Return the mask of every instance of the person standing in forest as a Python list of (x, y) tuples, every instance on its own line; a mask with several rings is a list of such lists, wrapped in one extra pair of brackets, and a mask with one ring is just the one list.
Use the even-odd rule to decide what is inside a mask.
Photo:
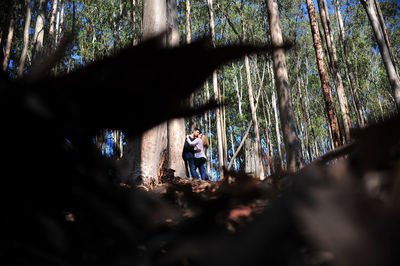
[[(198, 128), (194, 128), (191, 135), (188, 136), (185, 141), (183, 150), (182, 155), (182, 157), (185, 163), (186, 174), (188, 178), (189, 176), (189, 171), (190, 169), (190, 175), (196, 179), (200, 179), (200, 177), (196, 170), (195, 159), (195, 152), (194, 148), (190, 145), (188, 141), (193, 141), (200, 135), (200, 131)], [(189, 170), (188, 171), (188, 167), (189, 165)]]
[(209, 144), (206, 136), (200, 133), (197, 138), (192, 141), (188, 135), (186, 143), (187, 142), (190, 146), (194, 147), (195, 154), (194, 155), (195, 159), (195, 163), (196, 169), (199, 168), (200, 173), (202, 181), (203, 180), (208, 180), (206, 165), (207, 159), (205, 153), (205, 149), (207, 149)]

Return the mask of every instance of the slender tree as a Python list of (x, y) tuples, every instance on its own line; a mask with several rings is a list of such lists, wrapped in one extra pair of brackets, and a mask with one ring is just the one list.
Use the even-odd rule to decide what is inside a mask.
[(53, 49), (53, 48), (55, 41), (55, 37), (56, 19), (58, 3), (58, 0), (53, 0), (52, 10), (50, 18), (49, 34), (48, 39), (48, 50), (50, 53)]
[[(294, 172), (301, 168), (303, 164), (303, 159), (300, 141), (296, 132), (293, 109), (290, 94), (285, 52), (283, 48), (278, 48), (273, 50), (273, 56), (274, 70), (279, 103), (280, 117), (281, 125), (285, 144), (286, 154), (287, 170), (290, 172)], [(278, 5), (276, 0), (267, 0), (267, 7), (269, 16), (271, 43), (275, 46), (282, 46), (283, 44), (282, 32), (280, 27), (280, 23)]]
[(31, 1), (29, 0), (25, 0), (26, 10), (26, 12), (23, 36), (23, 48), (21, 54), (19, 66), (18, 71), (18, 76), (21, 78), (24, 72), (25, 63), (28, 50), (29, 40), (29, 32), (31, 21)]
[(361, 105), (358, 95), (359, 88), (358, 83), (355, 76), (353, 67), (350, 58), (348, 43), (348, 41), (345, 33), (343, 20), (340, 8), (339, 0), (335, 0), (334, 5), (335, 3), (335, 10), (337, 15), (337, 19), (339, 28), (339, 35), (343, 50), (346, 66), (346, 70), (351, 90), (351, 94), (353, 99), (354, 107), (357, 117), (358, 123), (360, 127), (364, 127), (364, 122)]
[[(223, 173), (224, 159), (224, 155), (222, 133), (222, 126), (221, 119), (220, 108), (216, 108), (215, 112), (216, 114), (217, 141), (218, 154), (219, 164), (219, 169), (221, 181), (224, 178)], [(213, 0), (208, 0), (209, 22), (211, 34), (211, 38), (212, 46), (215, 47), (215, 27), (214, 23), (213, 4)], [(216, 69), (213, 73), (213, 83), (214, 97), (215, 101), (219, 102), (219, 95), (218, 80), (217, 71)]]
[(4, 54), (4, 58), (2, 64), (2, 69), (3, 71), (7, 71), (9, 63), (11, 52), (12, 45), (13, 41), (15, 26), (15, 20), (12, 14), (9, 23), (8, 33), (7, 37), (6, 46)]
[(341, 74), (339, 70), (339, 66), (336, 53), (336, 49), (330, 25), (329, 14), (327, 8), (326, 0), (318, 0), (319, 12), (321, 20), (325, 35), (326, 46), (328, 51), (329, 57), (329, 64), (331, 68), (334, 80), (335, 86), (337, 90), (338, 97), (340, 108), (342, 115), (343, 125), (347, 142), (351, 139), (350, 133), (351, 123), (347, 97), (346, 96), (342, 78)]
[(310, 22), (313, 39), (314, 46), (320, 78), (322, 86), (325, 105), (327, 115), (330, 128), (331, 128), (334, 147), (338, 147), (342, 145), (342, 141), (337, 116), (332, 97), (328, 74), (324, 59), (324, 55), (321, 40), (318, 24), (316, 17), (314, 4), (312, 0), (307, 0), (307, 6)]
[(40, 0), (38, 9), (38, 13), (36, 19), (35, 30), (33, 40), (33, 47), (32, 58), (34, 62), (37, 60), (38, 56), (40, 56), (42, 52), (44, 39), (44, 25), (45, 21), (46, 5), (47, 2), (44, 0)]
[(374, 0), (360, 0), (365, 9), (374, 32), (377, 43), (380, 50), (381, 55), (383, 63), (384, 63), (388, 78), (393, 92), (393, 96), (395, 100), (398, 110), (400, 110), (400, 79), (395, 67), (394, 63), (391, 57), (390, 49), (387, 43), (386, 43), (383, 31), (382, 26), (379, 21), (375, 8)]

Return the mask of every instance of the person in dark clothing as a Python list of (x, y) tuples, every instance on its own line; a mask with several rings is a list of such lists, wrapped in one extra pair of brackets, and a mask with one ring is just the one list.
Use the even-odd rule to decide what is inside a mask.
[[(196, 179), (200, 179), (200, 176), (196, 170), (195, 157), (195, 152), (194, 147), (189, 145), (185, 138), (185, 142), (182, 154), (182, 157), (185, 163), (185, 166), (187, 177), (189, 177), (188, 165), (189, 167), (191, 176)], [(196, 139), (199, 135), (201, 133), (199, 129), (195, 128), (192, 133), (193, 134), (189, 135), (189, 139), (192, 141)]]

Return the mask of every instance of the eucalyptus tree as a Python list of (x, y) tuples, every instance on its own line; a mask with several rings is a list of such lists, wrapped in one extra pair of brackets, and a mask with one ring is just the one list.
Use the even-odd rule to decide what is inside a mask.
[[(185, 122), (184, 118), (175, 118), (177, 119), (172, 119), (167, 122), (168, 146), (168, 158), (169, 168), (174, 169), (175, 171), (175, 175), (181, 177), (186, 177), (185, 167), (184, 163), (182, 159), (182, 153), (185, 136)], [(168, 47), (174, 47), (179, 46), (178, 17), (178, 13), (176, 4), (176, 0), (167, 0), (167, 43)]]
[(21, 54), (20, 61), (18, 69), (18, 76), (21, 77), (23, 76), (25, 66), (26, 58), (28, 50), (29, 40), (29, 31), (31, 24), (31, 1), (29, 0), (25, 0), (26, 11), (24, 27), (23, 42), (23, 48)]
[[(273, 57), (274, 69), (276, 83), (276, 87), (278, 94), (281, 126), (285, 143), (287, 168), (288, 172), (295, 172), (303, 166), (303, 159), (300, 141), (296, 132), (293, 109), (291, 100), (287, 70), (286, 65), (286, 57), (284, 48), (275, 48), (272, 53)], [(267, 6), (269, 18), (270, 28), (271, 44), (276, 47), (283, 46), (283, 39), (280, 25), (278, 5), (276, 0), (267, 0)]]
[(339, 66), (337, 57), (336, 48), (331, 28), (328, 10), (326, 0), (318, 0), (319, 12), (324, 32), (325, 40), (329, 56), (329, 64), (332, 71), (334, 81), (335, 85), (337, 91), (339, 104), (342, 116), (344, 130), (345, 132), (346, 141), (349, 142), (351, 137), (350, 134), (351, 123), (347, 97), (346, 96), (342, 78), (341, 74), (339, 70)]
[(33, 44), (34, 48), (33, 49), (32, 56), (33, 62), (36, 62), (37, 58), (41, 55), (43, 51), (44, 39), (45, 19), (46, 17), (45, 15), (47, 7), (47, 1), (43, 0), (40, 0), (39, 3), (37, 15), (33, 40)]
[(358, 96), (359, 88), (358, 82), (355, 75), (354, 70), (353, 64), (351, 62), (350, 57), (347, 37), (345, 33), (343, 20), (342, 15), (341, 8), (339, 0), (334, 1), (337, 22), (339, 29), (339, 33), (340, 41), (342, 46), (343, 56), (345, 58), (346, 72), (349, 82), (349, 86), (351, 91), (351, 95), (353, 99), (354, 107), (357, 118), (358, 123), (360, 127), (364, 127), (364, 120), (362, 112), (361, 104)]
[(317, 62), (323, 93), (325, 103), (325, 107), (332, 136), (335, 149), (341, 145), (342, 145), (342, 140), (339, 128), (339, 125), (331, 91), (328, 74), (326, 66), (324, 59), (324, 56), (318, 24), (316, 17), (314, 4), (312, 0), (307, 0), (307, 7), (309, 16), (313, 39), (315, 51)]
[(389, 43), (386, 43), (384, 35), (384, 31), (383, 29), (384, 25), (381, 24), (376, 13), (375, 8), (375, 2), (372, 0), (360, 0), (365, 9), (374, 32), (375, 36), (381, 55), (383, 63), (384, 63), (388, 78), (393, 92), (393, 96), (395, 100), (398, 111), (400, 108), (400, 79), (395, 66), (394, 61), (391, 56), (390, 47)]
[(6, 46), (4, 52), (4, 56), (2, 64), (2, 69), (3, 71), (7, 71), (9, 63), (11, 52), (12, 45), (14, 36), (15, 24), (15, 18), (11, 13), (11, 17), (9, 21), (8, 32), (6, 40)]
[[(219, 168), (220, 178), (223, 179), (224, 177), (223, 173), (224, 161), (224, 151), (223, 146), (222, 129), (221, 116), (220, 112), (221, 112), (220, 108), (216, 108), (215, 112), (216, 114), (216, 118), (217, 140), (218, 155), (219, 163)], [(209, 22), (210, 31), (212, 46), (215, 47), (215, 35), (216, 37), (215, 28), (214, 14), (213, 5), (213, 0), (208, 0)], [(214, 70), (212, 78), (213, 82), (214, 100), (219, 101), (219, 94), (218, 81), (217, 70)]]

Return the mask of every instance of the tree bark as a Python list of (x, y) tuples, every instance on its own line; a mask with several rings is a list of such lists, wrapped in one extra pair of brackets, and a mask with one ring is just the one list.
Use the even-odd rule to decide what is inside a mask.
[(302, 95), (300, 77), (299, 79), (299, 75), (297, 72), (297, 83), (298, 87), (299, 97), (301, 108), (302, 117), (304, 125), (304, 131), (305, 137), (304, 135), (305, 141), (305, 147), (308, 154), (308, 157), (310, 163), (312, 160), (312, 154), (310, 146), (308, 128), (308, 123), (307, 119), (306, 110), (304, 102)]
[[(185, 0), (185, 32), (186, 44), (190, 44), (192, 36), (191, 35), (191, 30), (190, 15), (191, 11), (190, 0)], [(189, 106), (192, 108), (196, 107), (195, 106), (195, 92), (192, 92), (189, 97), (188, 102), (189, 100)], [(195, 116), (191, 116), (193, 117), (190, 117), (189, 124), (190, 132), (194, 132), (193, 131), (195, 127)]]
[[(303, 159), (300, 141), (296, 132), (293, 109), (291, 101), (286, 63), (286, 58), (284, 49), (280, 48), (281, 49), (274, 49), (273, 54), (274, 70), (279, 103), (280, 117), (281, 125), (285, 144), (286, 154), (287, 170), (290, 172), (295, 172), (303, 166)], [(267, 5), (269, 17), (271, 43), (275, 46), (283, 46), (283, 39), (280, 24), (278, 5), (276, 0), (267, 0)]]
[(267, 149), (266, 155), (267, 163), (267, 174), (268, 176), (271, 175), (271, 163), (270, 152), (271, 148), (270, 146), (269, 127), (269, 119), (267, 119), (265, 111), (266, 107), (265, 106), (264, 99), (264, 95), (262, 95), (263, 113), (265, 124), (265, 140), (266, 144), (265, 145)]
[[(128, 148), (132, 158), (129, 158), (132, 168), (131, 177), (133, 182), (137, 184), (143, 184), (150, 185), (157, 182), (158, 172), (163, 153), (167, 147), (167, 123), (163, 121), (163, 123), (148, 130), (142, 134), (143, 135), (134, 141), (132, 139)], [(159, 38), (156, 45), (166, 47), (166, 39), (163, 33), (166, 31), (166, 11), (166, 1), (150, 0), (143, 0), (143, 41), (159, 35)]]
[(340, 5), (338, 0), (335, 0), (335, 10), (337, 15), (337, 19), (339, 27), (339, 36), (343, 47), (343, 51), (346, 64), (348, 78), (350, 86), (352, 97), (354, 102), (354, 106), (357, 117), (358, 123), (360, 127), (364, 127), (364, 122), (360, 102), (358, 96), (358, 84), (355, 77), (352, 65), (350, 60), (349, 47), (348, 49), (347, 39), (345, 34), (343, 21), (340, 9)]
[(375, 7), (373, 0), (360, 0), (366, 11), (372, 27), (380, 50), (381, 55), (389, 80), (393, 93), (394, 98), (396, 103), (397, 109), (400, 110), (400, 79), (390, 55), (389, 46), (386, 44), (384, 34), (374, 7)]
[(264, 167), (263, 167), (261, 138), (260, 137), (258, 124), (256, 110), (254, 105), (254, 101), (252, 84), (251, 80), (250, 71), (249, 60), (247, 55), (246, 54), (244, 60), (245, 62), (245, 66), (247, 82), (248, 92), (249, 101), (252, 119), (254, 127), (254, 132), (256, 141), (258, 157), (257, 157), (259, 166), (259, 170), (258, 174), (261, 181), (265, 179)]
[(33, 51), (32, 60), (35, 64), (37, 60), (41, 55), (43, 47), (44, 35), (44, 26), (46, 7), (46, 1), (44, 0), (40, 0), (39, 5), (38, 14), (36, 20), (34, 36), (33, 41)]
[(56, 16), (57, 12), (58, 0), (53, 0), (52, 11), (50, 19), (49, 33), (48, 42), (48, 52), (51, 52), (53, 49), (53, 45), (55, 42), (55, 28)]
[(318, 0), (319, 10), (321, 20), (325, 35), (325, 39), (327, 48), (329, 55), (329, 62), (332, 72), (334, 79), (335, 86), (337, 90), (338, 97), (340, 108), (342, 115), (343, 126), (345, 132), (346, 142), (350, 141), (351, 135), (350, 136), (351, 123), (347, 97), (346, 96), (342, 78), (340, 72), (336, 53), (336, 49), (332, 33), (330, 27), (329, 15), (327, 9), (326, 0)]
[(31, 1), (29, 0), (25, 0), (26, 10), (25, 22), (24, 27), (23, 44), (23, 48), (21, 54), (19, 66), (18, 71), (18, 77), (22, 78), (24, 71), (25, 63), (28, 49), (29, 41), (29, 30), (31, 22)]
[[(11, 49), (13, 40), (15, 25), (14, 27), (15, 19), (12, 17), (10, 20), (9, 25), (7, 38), (5, 51), (4, 54), (4, 58), (2, 64), (2, 69), (3, 71), (7, 71), (9, 63), (11, 53)], [(2, 47), (1, 48), (2, 50)]]
[[(207, 161), (207, 169), (210, 180), (213, 180), (213, 158), (212, 147), (213, 149), (212, 142), (212, 138), (210, 133), (209, 136), (209, 147), (207, 150), (207, 158), (209, 158)], [(207, 111), (208, 129), (209, 131), (207, 132), (211, 133), (212, 132), (211, 121), (211, 111)], [(206, 93), (207, 101), (211, 100), (210, 99), (209, 88), (208, 81), (206, 81)]]
[[(222, 181), (224, 177), (223, 174), (223, 170), (224, 162), (223, 149), (222, 128), (221, 121), (220, 108), (216, 108), (215, 113), (216, 111), (216, 116), (217, 138), (218, 156), (219, 162), (219, 166), (220, 178)], [(215, 28), (214, 23), (213, 6), (213, 2), (212, 0), (208, 0), (209, 21), (211, 33), (211, 36), (212, 46), (215, 47)], [(219, 102), (219, 96), (218, 81), (217, 72), (216, 69), (213, 73), (213, 83), (214, 97), (215, 101)]]
[(316, 17), (314, 4), (312, 0), (307, 0), (307, 7), (309, 15), (310, 22), (313, 39), (317, 62), (321, 82), (322, 86), (326, 110), (328, 118), (329, 125), (332, 131), (334, 147), (338, 147), (342, 144), (341, 133), (340, 135), (339, 125), (332, 97), (328, 74), (324, 59), (324, 56), (319, 29)]
[[(168, 163), (170, 168), (175, 170), (175, 175), (184, 178), (186, 174), (184, 162), (182, 159), (182, 153), (185, 137), (185, 122), (184, 118), (176, 118), (168, 121)], [(178, 17), (178, 13), (176, 4), (176, 0), (167, 0), (167, 42), (169, 47), (174, 47), (179, 46)]]
[(394, 57), (392, 49), (390, 43), (386, 28), (382, 12), (378, 0), (374, 0), (375, 5), (378, 15), (379, 20), (382, 30), (385, 40), (385, 42), (388, 48), (396, 73), (398, 73), (398, 69), (396, 63), (395, 57)]

